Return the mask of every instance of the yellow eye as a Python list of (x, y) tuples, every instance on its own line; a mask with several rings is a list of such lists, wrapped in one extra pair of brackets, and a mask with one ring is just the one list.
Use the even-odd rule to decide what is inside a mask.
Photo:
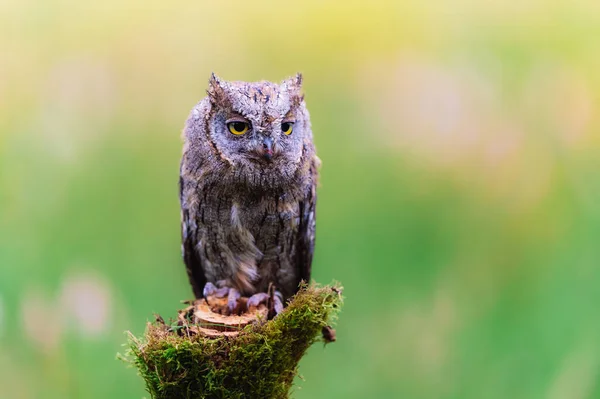
[(281, 126), (282, 132), (287, 135), (289, 135), (292, 133), (293, 129), (293, 123), (291, 122), (285, 122), (281, 124)]
[(246, 133), (249, 129), (249, 124), (245, 122), (235, 121), (227, 124), (227, 126), (230, 132), (235, 135), (242, 135)]

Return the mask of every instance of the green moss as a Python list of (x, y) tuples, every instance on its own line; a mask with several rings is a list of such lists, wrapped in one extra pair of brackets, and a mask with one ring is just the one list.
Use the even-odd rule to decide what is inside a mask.
[(159, 323), (149, 323), (144, 338), (140, 339), (130, 336), (127, 360), (135, 365), (146, 382), (147, 389), (154, 398), (287, 398), (294, 379), (299, 361), (311, 344), (318, 340), (323, 327), (331, 323), (342, 303), (339, 287), (323, 287), (311, 286), (302, 288), (290, 302), (283, 312), (274, 319), (260, 325), (247, 326), (235, 337), (208, 338), (201, 335), (178, 335), (168, 331), (164, 325)]

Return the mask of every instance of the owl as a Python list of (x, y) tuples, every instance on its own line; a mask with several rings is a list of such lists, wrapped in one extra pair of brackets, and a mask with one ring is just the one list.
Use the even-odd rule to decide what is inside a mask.
[(256, 82), (225, 81), (212, 74), (206, 96), (192, 109), (183, 131), (184, 143), (179, 182), (180, 194), (183, 257), (194, 295), (198, 298), (214, 295), (227, 298), (228, 311), (236, 309), (241, 296), (249, 297), (248, 307), (266, 301), (268, 288), (272, 283), (276, 290), (275, 311), (280, 313), (286, 300), (297, 292), (300, 282), (309, 280), (315, 240), (316, 187), (320, 162), (315, 151), (309, 116), (301, 90), (302, 78), (299, 74), (278, 84), (266, 81)]

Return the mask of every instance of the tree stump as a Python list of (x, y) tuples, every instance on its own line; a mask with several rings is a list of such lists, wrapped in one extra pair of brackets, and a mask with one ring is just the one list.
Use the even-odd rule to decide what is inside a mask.
[[(342, 305), (341, 287), (318, 287), (313, 285), (303, 287), (288, 303), (284, 310), (272, 320), (267, 320), (268, 307), (263, 305), (240, 315), (223, 315), (213, 312), (205, 300), (197, 300), (179, 312), (176, 320), (167, 324), (159, 315), (156, 322), (148, 324), (145, 335), (138, 339), (130, 333), (129, 350), (124, 359), (134, 364), (145, 381), (148, 392), (156, 399), (193, 398), (277, 398), (282, 399), (287, 398), (297, 372), (298, 363), (310, 345), (319, 339), (321, 333), (325, 343), (335, 341), (335, 333), (329, 326)], [(213, 297), (209, 303), (216, 304)]]

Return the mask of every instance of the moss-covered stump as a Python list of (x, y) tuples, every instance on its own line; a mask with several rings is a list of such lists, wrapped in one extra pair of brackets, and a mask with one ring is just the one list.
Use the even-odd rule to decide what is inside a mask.
[(299, 361), (309, 347), (323, 334), (323, 339), (328, 342), (336, 338), (329, 325), (342, 304), (341, 287), (304, 287), (292, 298), (283, 312), (268, 322), (259, 312), (253, 323), (234, 329), (229, 322), (225, 328), (220, 325), (208, 325), (204, 320), (198, 324), (189, 323), (200, 320), (192, 315), (199, 309), (195, 306), (185, 309), (171, 327), (166, 325), (159, 316), (155, 323), (149, 323), (144, 337), (139, 339), (130, 334), (128, 360), (136, 366), (153, 398), (287, 398), (294, 379)]

